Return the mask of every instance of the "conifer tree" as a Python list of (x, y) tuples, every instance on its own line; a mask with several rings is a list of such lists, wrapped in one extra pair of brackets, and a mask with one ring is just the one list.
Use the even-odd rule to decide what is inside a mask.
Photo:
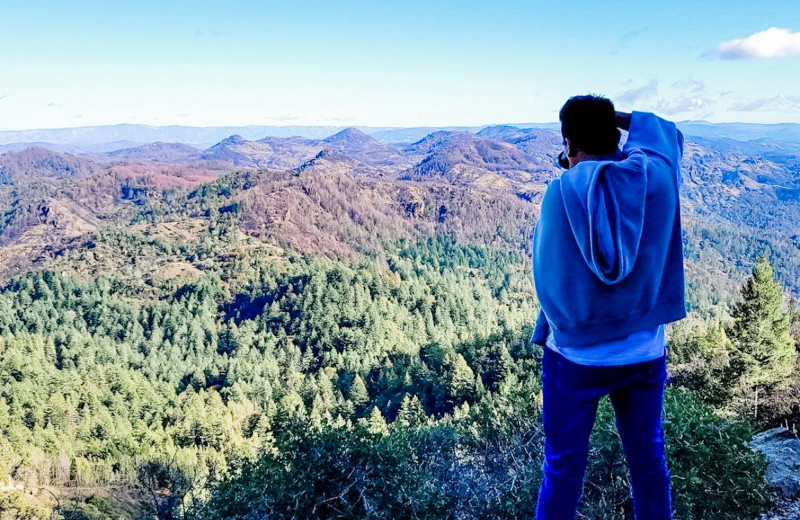
[(270, 420), (277, 414), (278, 406), (273, 397), (272, 387), (268, 380), (264, 380), (263, 389), (263, 397), (261, 397), (261, 407), (266, 417)]
[(325, 409), (328, 410), (332, 409), (336, 403), (336, 398), (333, 384), (324, 370), (320, 370), (317, 374), (317, 386), (319, 390), (319, 394), (325, 405)]
[(358, 373), (356, 375), (350, 390), (349, 398), (355, 407), (360, 407), (366, 404), (369, 400), (369, 395), (365, 383)]
[(374, 405), (367, 419), (360, 419), (367, 432), (373, 435), (385, 436), (389, 434), (388, 427), (378, 407)]
[(418, 397), (415, 394), (412, 398), (406, 393), (403, 398), (396, 418), (396, 421), (398, 425), (406, 427), (414, 427), (423, 424), (427, 417), (423, 407)]
[(317, 384), (316, 380), (313, 375), (309, 374), (304, 374), (299, 393), (303, 399), (305, 403), (311, 403), (314, 398), (319, 392), (319, 388)]
[(501, 342), (491, 346), (484, 367), (482, 380), (485, 380), (487, 386), (492, 390), (497, 390), (500, 383), (506, 379), (513, 373), (514, 367), (514, 361), (505, 343)]
[(457, 400), (465, 398), (470, 396), (474, 389), (475, 380), (475, 376), (473, 372), (462, 355), (460, 353), (455, 356), (450, 374), (449, 387), (450, 395)]
[(313, 402), (311, 412), (309, 413), (308, 422), (309, 426), (313, 431), (318, 432), (322, 431), (323, 424), (323, 420), (320, 406), (322, 402), (320, 396), (316, 396)]
[(292, 390), (281, 398), (278, 404), (278, 412), (277, 417), (280, 423), (285, 423), (293, 418), (304, 419), (307, 417), (307, 412), (301, 396), (296, 392)]
[(757, 402), (759, 390), (769, 387), (778, 386), (788, 381), (794, 369), (797, 357), (795, 346), (789, 332), (789, 318), (784, 306), (784, 290), (782, 285), (774, 279), (774, 270), (767, 258), (762, 256), (756, 262), (751, 276), (741, 288), (741, 299), (735, 306), (733, 312), (734, 323), (729, 335), (733, 345), (731, 356), (731, 365), (735, 372), (741, 379), (743, 387), (747, 393), (753, 392), (755, 415), (757, 415)]
[(355, 414), (356, 408), (350, 399), (344, 399), (336, 409), (337, 414), (341, 416), (346, 419), (349, 419)]
[(716, 321), (710, 325), (705, 333), (695, 339), (698, 351), (696, 355), (702, 363), (696, 374), (696, 380), (686, 385), (702, 395), (707, 403), (717, 406), (723, 406), (729, 403), (736, 393), (737, 381), (740, 375), (735, 367), (731, 365), (731, 352), (733, 347), (724, 327)]

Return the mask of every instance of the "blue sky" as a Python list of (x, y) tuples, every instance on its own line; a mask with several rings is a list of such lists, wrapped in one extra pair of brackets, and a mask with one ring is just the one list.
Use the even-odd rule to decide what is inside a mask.
[(462, 125), (556, 121), (559, 107), (569, 95), (592, 92), (610, 96), (620, 109), (652, 110), (676, 120), (705, 119), (715, 122), (800, 122), (800, 10), (785, 0), (636, 2), (542, 1), (286, 1), (65, 1), (30, 1), (3, 2), (0, 23), (0, 130), (133, 123), (157, 125), (360, 125), (383, 126)]

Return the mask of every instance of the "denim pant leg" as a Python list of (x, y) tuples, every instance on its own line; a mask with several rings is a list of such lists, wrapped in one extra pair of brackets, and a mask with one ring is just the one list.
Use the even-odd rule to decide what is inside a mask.
[(543, 470), (543, 479), (539, 490), (535, 516), (536, 520), (574, 520), (582, 492), (584, 475), (587, 463), (590, 436), (595, 419), (599, 398), (596, 394), (582, 391), (577, 385), (580, 381), (571, 370), (571, 364), (562, 357), (545, 348), (542, 375), (543, 407), (543, 423), (545, 435)]
[(614, 390), (610, 393), (610, 398), (615, 410), (617, 427), (621, 438), (630, 473), (634, 505), (634, 513), (636, 520), (669, 520), (671, 516), (670, 475), (666, 462), (664, 435), (661, 421), (666, 370), (665, 357), (642, 365), (647, 370), (643, 376), (630, 384)]

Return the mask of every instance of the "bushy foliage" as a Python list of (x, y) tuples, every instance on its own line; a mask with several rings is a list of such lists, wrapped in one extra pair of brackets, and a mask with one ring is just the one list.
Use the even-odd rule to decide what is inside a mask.
[(692, 390), (707, 403), (719, 409), (723, 409), (729, 406), (739, 390), (739, 374), (735, 368), (731, 366), (731, 355), (733, 346), (723, 325), (718, 320), (707, 324), (705, 329), (699, 327), (670, 344), (670, 358), (673, 383)]
[[(261, 455), (211, 486), (211, 500), (191, 512), (202, 519), (221, 518), (248, 519), (266, 518), (375, 519), (379, 518), (476, 520), (481, 519), (516, 520), (533, 516), (541, 473), (542, 430), (537, 404), (522, 392), (492, 394), (467, 411), (460, 411), (443, 421), (412, 427), (393, 422), (385, 431), (370, 430), (368, 423), (350, 428), (333, 428), (312, 436), (301, 421), (283, 429), (278, 437), (277, 451)], [(769, 501), (764, 482), (765, 458), (746, 447), (752, 435), (748, 423), (720, 418), (698, 396), (685, 389), (668, 388), (665, 400), (665, 429), (676, 519), (730, 520), (751, 517), (762, 511)], [(630, 492), (625, 461), (608, 400), (603, 400), (595, 425), (580, 518), (626, 519), (631, 511)], [(522, 386), (535, 391), (535, 376)]]
[(794, 390), (800, 384), (797, 345), (791, 333), (793, 322), (793, 306), (786, 307), (784, 287), (776, 280), (771, 264), (765, 257), (760, 257), (753, 267), (751, 275), (740, 288), (740, 297), (734, 304), (729, 318), (717, 319), (677, 335), (669, 348), (674, 382), (696, 392), (708, 403), (717, 408), (751, 415), (763, 425), (780, 424), (781, 417), (792, 421), (800, 403)]
[(13, 491), (0, 491), (0, 520), (48, 520), (52, 518), (52, 508), (35, 500), (25, 493)]
[(108, 500), (94, 495), (92, 495), (84, 499), (74, 499), (67, 501), (64, 505), (57, 508), (57, 512), (63, 520), (117, 520), (121, 517), (125, 518), (126, 514), (110, 504)]
[(718, 417), (712, 408), (697, 396), (684, 389), (677, 389), (665, 395), (665, 409), (667, 420), (664, 431), (667, 439), (668, 463), (671, 472), (674, 505), (677, 517), (686, 520), (702, 520), (711, 519), (730, 520), (753, 517), (762, 512), (770, 500), (765, 482), (766, 462), (762, 454), (753, 451), (747, 446), (752, 436), (752, 425), (740, 419), (729, 420)]
[(407, 430), (390, 435), (378, 433), (366, 427), (351, 431), (340, 428), (329, 429), (317, 435), (308, 435), (303, 427), (293, 431), (285, 430), (280, 438), (278, 454), (264, 455), (254, 462), (246, 462), (236, 470), (233, 478), (214, 487), (209, 502), (202, 507), (200, 518), (228, 518), (237, 520), (267, 518), (281, 519), (304, 518), (417, 519), (446, 518), (452, 503), (430, 474), (437, 462), (431, 451), (444, 455), (453, 451), (452, 437), (444, 430), (426, 432), (427, 437)]

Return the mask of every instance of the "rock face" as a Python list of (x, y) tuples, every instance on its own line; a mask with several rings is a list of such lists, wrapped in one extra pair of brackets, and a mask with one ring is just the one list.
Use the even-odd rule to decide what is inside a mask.
[(768, 463), (766, 479), (769, 484), (778, 488), (786, 498), (800, 498), (800, 439), (791, 432), (783, 428), (774, 428), (754, 436), (750, 444), (751, 448), (761, 452), (766, 456)]

